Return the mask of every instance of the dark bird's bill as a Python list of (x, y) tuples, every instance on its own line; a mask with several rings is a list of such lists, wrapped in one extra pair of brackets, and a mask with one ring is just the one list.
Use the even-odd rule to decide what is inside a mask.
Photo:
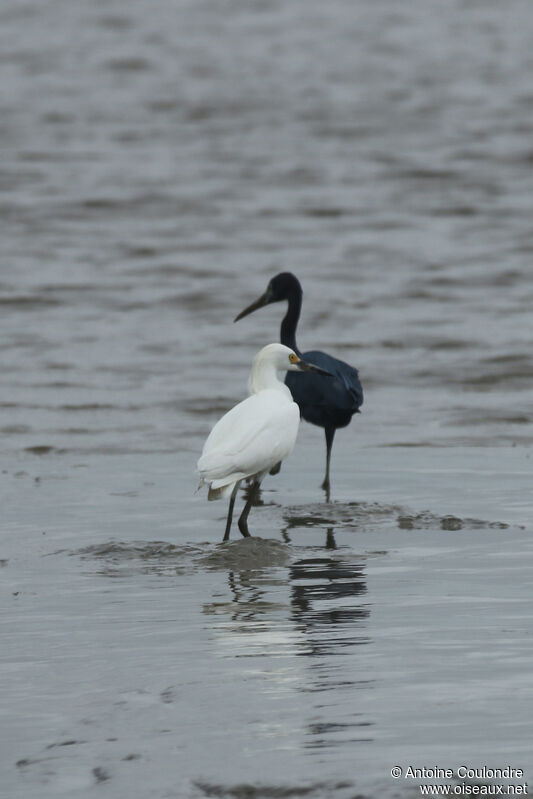
[(234, 322), (238, 321), (256, 310), (270, 304), (273, 300), (272, 292), (270, 286), (259, 298), (247, 307), (240, 313), (235, 317)]

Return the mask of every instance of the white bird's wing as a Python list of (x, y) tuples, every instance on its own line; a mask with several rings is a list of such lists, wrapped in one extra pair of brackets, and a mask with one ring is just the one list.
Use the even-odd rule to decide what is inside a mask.
[(267, 390), (249, 397), (230, 410), (214, 427), (205, 443), (202, 454), (198, 462), (198, 471), (203, 480), (216, 488), (268, 470), (277, 463), (285, 458), (293, 449), (299, 425), (299, 410), (297, 405), (278, 391)]

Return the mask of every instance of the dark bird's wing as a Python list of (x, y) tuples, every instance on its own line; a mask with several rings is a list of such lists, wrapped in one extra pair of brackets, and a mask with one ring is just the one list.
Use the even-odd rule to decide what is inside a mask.
[(288, 372), (285, 381), (300, 409), (302, 417), (307, 421), (323, 427), (343, 427), (349, 423), (353, 414), (357, 412), (363, 403), (363, 392), (357, 370), (344, 362), (319, 351), (311, 351), (303, 354), (303, 359), (331, 373), (333, 377), (329, 377), (308, 373)]

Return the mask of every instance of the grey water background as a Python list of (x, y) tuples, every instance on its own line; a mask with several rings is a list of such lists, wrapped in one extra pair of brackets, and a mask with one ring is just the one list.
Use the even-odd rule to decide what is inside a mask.
[[(533, 657), (531, 448), (533, 339), (533, 10), (528, 2), (317, 0), (128, 1), (4, 0), (0, 8), (1, 441), (2, 455), (0, 792), (9, 797), (333, 797), (418, 795), (416, 780), (390, 778), (390, 767), (515, 766), (531, 777)], [(321, 348), (358, 366), (365, 390), (363, 413), (335, 438), (330, 504), (319, 489), (324, 467), (323, 431), (302, 424), (297, 447), (277, 477), (268, 479), (249, 526), (261, 539), (220, 548), (226, 506), (196, 494), (195, 464), (208, 430), (224, 411), (244, 397), (251, 357), (263, 345), (277, 338), (283, 308), (275, 305), (233, 325), (232, 320), (281, 268), (294, 271), (305, 286), (300, 348)]]

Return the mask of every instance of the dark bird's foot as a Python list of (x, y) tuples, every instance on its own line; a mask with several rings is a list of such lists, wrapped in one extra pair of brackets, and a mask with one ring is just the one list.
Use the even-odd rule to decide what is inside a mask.
[(326, 502), (329, 503), (330, 501), (330, 481), (325, 479), (321, 485), (322, 491), (323, 489), (326, 495)]
[(243, 537), (251, 537), (251, 535), (248, 529), (248, 527), (247, 522), (242, 520), (243, 519), (239, 519), (238, 522), (238, 526), (241, 533)]
[(281, 468), (281, 461), (274, 466), (272, 468), (269, 473), (271, 475), (275, 475), (279, 473)]

